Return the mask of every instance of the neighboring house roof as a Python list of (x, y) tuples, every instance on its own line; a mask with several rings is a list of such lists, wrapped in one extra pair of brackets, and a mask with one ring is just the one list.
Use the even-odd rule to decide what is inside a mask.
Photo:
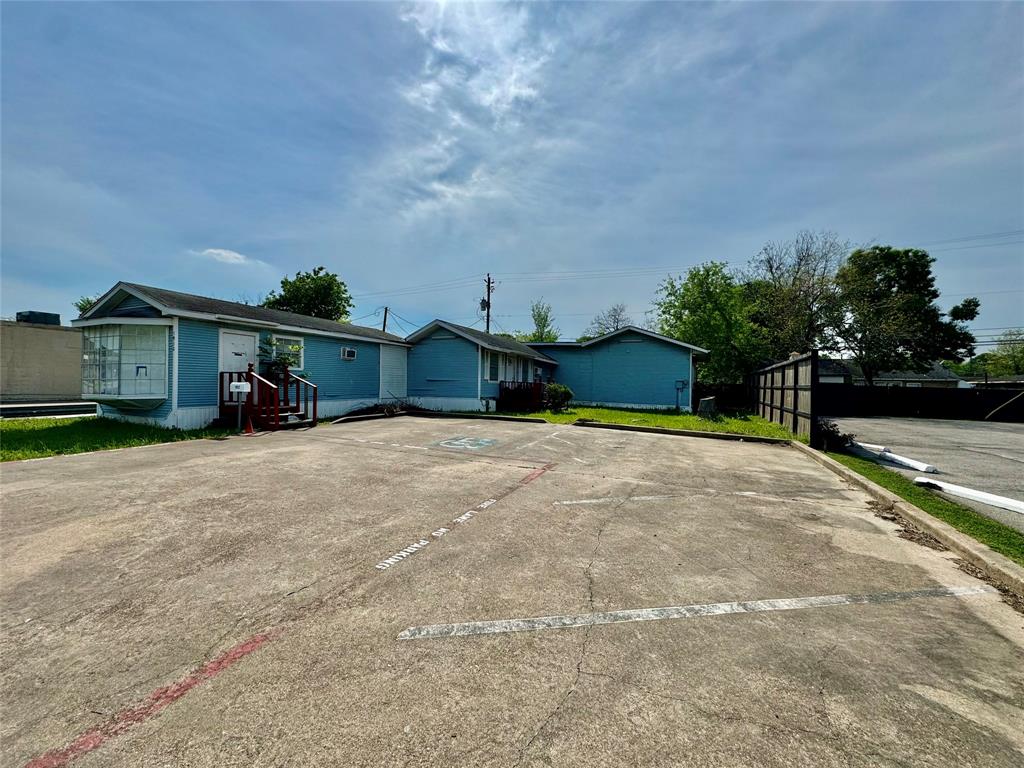
[(829, 358), (819, 357), (818, 364), (818, 376), (836, 376), (847, 377), (851, 376), (851, 370), (843, 361)]
[(527, 342), (530, 347), (557, 346), (567, 347), (565, 346), (585, 347), (605, 341), (617, 335), (627, 332), (633, 332), (648, 336), (652, 338), (686, 348), (699, 354), (708, 354), (708, 350), (640, 327), (628, 325), (589, 340), (581, 342)]
[(296, 313), (245, 304), (120, 281), (75, 322), (86, 320), (120, 291), (127, 293), (150, 303), (165, 315), (172, 316), (197, 317), (205, 320), (246, 323), (273, 329), (307, 331), (346, 338), (354, 338), (406, 345), (401, 337), (372, 328), (317, 318)]
[[(876, 373), (874, 377), (874, 381), (962, 381), (963, 379), (945, 367), (939, 361), (934, 361), (929, 370), (923, 373), (911, 371), (892, 371)], [(855, 379), (864, 379), (863, 372), (858, 364), (851, 360), (847, 365)]]
[(492, 334), (438, 319), (436, 319), (406, 337), (406, 342), (415, 343), (439, 328), (443, 328), (457, 335), (491, 350), (528, 357), (537, 360), (548, 363), (557, 364), (553, 359), (517, 340)]

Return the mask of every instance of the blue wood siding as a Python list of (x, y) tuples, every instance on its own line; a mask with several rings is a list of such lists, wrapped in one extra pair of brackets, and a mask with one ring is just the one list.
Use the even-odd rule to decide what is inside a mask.
[(178, 322), (179, 348), (179, 365), (181, 369), (178, 378), (179, 385), (178, 406), (183, 407), (218, 406), (219, 344), (219, 324), (181, 318)]
[[(308, 335), (302, 337), (304, 346), (303, 369), (306, 378), (318, 387), (319, 399), (378, 399), (380, 389), (380, 343)], [(346, 361), (341, 359), (341, 347), (356, 349), (356, 360)], [(289, 337), (299, 335), (288, 332)]]
[[(559, 362), (554, 374), (554, 380), (570, 387), (576, 399), (581, 401), (674, 407), (676, 403), (675, 381), (680, 380), (690, 381), (690, 350), (685, 348), (638, 333), (626, 332), (587, 347), (563, 346), (544, 346), (539, 349)], [(689, 403), (691, 382), (680, 394), (680, 402), (685, 408)]]
[(107, 301), (107, 306), (101, 308), (91, 317), (94, 319), (104, 317), (158, 317), (162, 314), (154, 307), (142, 300), (129, 294), (125, 294), (119, 302), (116, 296)]
[[(478, 394), (477, 386), (479, 346), (442, 328), (432, 334), (416, 343), (410, 350), (408, 356), (408, 396), (413, 397), (445, 397), (476, 398)], [(495, 384), (495, 396), (498, 389)]]
[(575, 399), (583, 401), (593, 401), (593, 365), (590, 350), (580, 347), (554, 346), (541, 348), (542, 352), (557, 361), (558, 365), (553, 367), (551, 380), (566, 385), (572, 390)]

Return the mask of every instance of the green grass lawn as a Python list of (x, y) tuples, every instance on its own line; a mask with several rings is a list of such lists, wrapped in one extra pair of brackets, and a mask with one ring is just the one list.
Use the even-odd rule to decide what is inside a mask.
[(647, 411), (591, 407), (570, 407), (567, 411), (555, 413), (548, 411), (530, 413), (508, 414), (544, 419), (553, 423), (571, 423), (579, 419), (588, 419), (601, 422), (708, 432), (720, 432), (773, 438), (794, 439), (794, 435), (780, 425), (752, 415), (722, 416), (713, 420), (686, 413)]
[(106, 418), (85, 417), (77, 418), (0, 419), (0, 461), (18, 460), (136, 446), (220, 436), (233, 433), (231, 429), (218, 429), (178, 430), (124, 422)]
[(829, 452), (829, 456), (850, 469), (874, 482), (912, 504), (1019, 564), (1024, 566), (1024, 534), (999, 522), (986, 517), (966, 507), (943, 498), (929, 490), (916, 485), (909, 479), (870, 460), (846, 454)]

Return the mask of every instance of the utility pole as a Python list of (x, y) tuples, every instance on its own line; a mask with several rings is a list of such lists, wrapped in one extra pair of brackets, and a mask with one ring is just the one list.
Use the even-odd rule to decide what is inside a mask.
[(495, 282), (488, 273), (486, 277), (485, 284), (486, 297), (481, 300), (481, 310), (486, 311), (486, 320), (485, 329), (487, 333), (490, 333), (491, 309), (491, 295), (495, 287)]
[(382, 331), (386, 333), (389, 307), (385, 306), (384, 309), (384, 314), (383, 318)]

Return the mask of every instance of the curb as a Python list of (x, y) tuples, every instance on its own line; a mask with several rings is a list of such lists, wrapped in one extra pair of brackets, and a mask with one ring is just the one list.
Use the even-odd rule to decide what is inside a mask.
[(422, 412), (406, 412), (402, 415), (417, 417), (434, 418), (472, 419), (534, 423), (550, 423), (543, 419), (537, 418), (500, 415), (477, 414), (469, 413), (466, 414), (434, 411), (424, 411)]
[(673, 429), (669, 428), (619, 424), (584, 420), (577, 420), (571, 425), (583, 427), (630, 431), (688, 437), (706, 438), (723, 440), (783, 445), (789, 445), (792, 441), (787, 439), (744, 435), (734, 433)]
[(376, 413), (351, 416), (342, 416), (329, 422), (332, 424), (342, 424), (346, 423), (387, 418), (393, 418), (399, 416), (407, 415), (405, 411), (391, 414), (383, 413)]
[(827, 456), (797, 441), (790, 441), (790, 445), (849, 482), (861, 488), (878, 501), (891, 505), (898, 513), (916, 526), (934, 537), (969, 563), (983, 570), (993, 579), (1019, 595), (1024, 596), (1024, 569), (1009, 559), (938, 519)]

